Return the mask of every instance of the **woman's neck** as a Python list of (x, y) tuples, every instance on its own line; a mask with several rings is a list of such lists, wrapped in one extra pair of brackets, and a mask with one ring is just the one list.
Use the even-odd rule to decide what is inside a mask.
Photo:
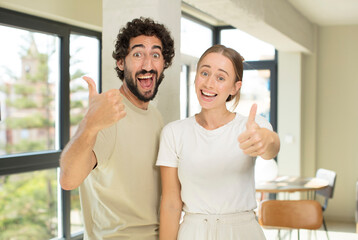
[(200, 113), (196, 114), (195, 116), (197, 123), (203, 127), (208, 130), (213, 130), (218, 128), (228, 123), (234, 119), (236, 114), (224, 108), (225, 109), (215, 110), (210, 110), (202, 109)]

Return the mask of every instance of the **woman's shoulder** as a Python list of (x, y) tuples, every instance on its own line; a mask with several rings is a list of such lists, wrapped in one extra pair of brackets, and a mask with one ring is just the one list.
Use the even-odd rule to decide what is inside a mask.
[(181, 119), (170, 122), (164, 126), (163, 131), (172, 131), (176, 132), (179, 131), (183, 131), (187, 129), (192, 126), (193, 126), (194, 122), (194, 117), (187, 117), (189, 118)]
[(164, 128), (171, 129), (179, 129), (185, 128), (192, 125), (194, 121), (194, 117), (188, 117), (188, 118), (177, 120), (170, 122), (167, 124), (166, 124)]

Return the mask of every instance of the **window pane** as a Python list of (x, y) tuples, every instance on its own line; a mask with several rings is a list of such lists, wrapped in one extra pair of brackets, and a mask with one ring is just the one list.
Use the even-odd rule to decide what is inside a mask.
[(198, 100), (195, 90), (195, 83), (196, 69), (193, 69), (189, 74), (189, 97), (190, 101), (189, 108), (189, 116), (192, 116), (201, 111), (201, 107)]
[(83, 230), (83, 224), (81, 210), (80, 202), (79, 197), (79, 188), (78, 188), (74, 190), (71, 190), (71, 213), (70, 211), (71, 217), (70, 215), (71, 221), (71, 233), (75, 233)]
[(58, 228), (57, 207), (57, 169), (45, 170), (19, 174), (0, 176), (0, 239), (34, 239), (45, 240), (57, 237)]
[[(258, 106), (257, 114), (259, 114), (266, 118), (270, 122), (270, 104), (271, 100), (270, 95), (270, 70), (244, 70), (243, 81), (240, 95), (240, 100), (238, 105), (235, 111), (243, 115), (248, 116), (251, 108), (252, 104), (256, 103)], [(230, 110), (231, 103), (227, 103)]]
[(70, 39), (70, 79), (71, 77), (70, 86), (70, 122), (71, 126), (70, 130), (70, 134), (72, 137), (77, 128), (79, 123), (82, 119), (87, 109), (88, 105), (88, 87), (86, 82), (81, 77), (85, 75), (90, 77), (95, 80), (98, 91), (99, 69), (99, 40), (95, 38), (89, 37), (73, 34), (71, 34)]
[[(71, 34), (70, 39), (70, 117), (70, 136), (72, 137), (76, 131), (79, 123), (83, 118), (88, 106), (88, 87), (86, 82), (81, 77), (85, 75), (90, 77), (97, 81), (97, 85), (98, 87), (99, 73), (99, 40), (95, 38), (74, 34)], [(83, 226), (78, 189), (71, 191), (71, 234), (82, 230)]]
[(237, 29), (226, 29), (221, 31), (221, 44), (234, 49), (240, 53), (244, 57), (245, 61), (269, 60), (274, 59), (275, 55), (275, 48), (271, 45), (260, 40), (244, 32)]
[(187, 116), (188, 99), (187, 92), (189, 79), (188, 78), (188, 74), (189, 66), (187, 65), (182, 65), (181, 69), (180, 78), (180, 119), (183, 119), (189, 116)]
[(204, 51), (212, 45), (213, 34), (211, 29), (203, 25), (199, 24), (184, 17), (181, 17), (181, 53), (197, 57), (200, 57)]
[(57, 129), (58, 125), (56, 108), (57, 110), (59, 73), (59, 40), (56, 36), (12, 28), (0, 25), (0, 95), (1, 109), (0, 136), (0, 155), (41, 151), (58, 149), (58, 142)]

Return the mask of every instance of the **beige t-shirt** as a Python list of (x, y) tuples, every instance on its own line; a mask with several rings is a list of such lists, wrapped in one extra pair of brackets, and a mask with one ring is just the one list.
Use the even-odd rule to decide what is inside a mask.
[(80, 193), (82, 210), (85, 227), (85, 239), (94, 240), (111, 239), (150, 240), (158, 239), (158, 233), (159, 219), (158, 215), (160, 200), (160, 180), (159, 171), (155, 166), (159, 145), (160, 132), (163, 126), (163, 122), (159, 111), (150, 104), (147, 111), (136, 107), (123, 96), (127, 116), (112, 126), (103, 130), (98, 134), (94, 150), (98, 162), (97, 166), (89, 175), (80, 187)]

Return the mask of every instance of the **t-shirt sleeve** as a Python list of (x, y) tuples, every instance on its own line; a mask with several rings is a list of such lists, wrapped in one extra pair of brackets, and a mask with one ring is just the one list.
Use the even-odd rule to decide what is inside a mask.
[(161, 133), (160, 144), (158, 156), (156, 164), (158, 166), (162, 166), (173, 167), (177, 168), (178, 166), (178, 156), (175, 142), (174, 133), (172, 126), (172, 124), (169, 124), (164, 127)]
[(262, 128), (266, 128), (272, 131), (273, 131), (272, 125), (270, 123), (267, 119), (259, 115), (258, 114), (255, 118), (256, 123)]
[(113, 125), (100, 131), (97, 136), (95, 145), (94, 146), (93, 150), (96, 156), (97, 160), (97, 167), (101, 168), (107, 164), (108, 160), (112, 154), (114, 149), (114, 147), (116, 140), (116, 124)]

